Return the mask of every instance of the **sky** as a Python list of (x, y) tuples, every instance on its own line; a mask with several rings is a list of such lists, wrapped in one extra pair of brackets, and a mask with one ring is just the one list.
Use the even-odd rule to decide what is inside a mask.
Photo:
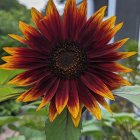
[(27, 8), (31, 8), (34, 7), (38, 9), (38, 10), (42, 10), (46, 4), (48, 0), (19, 0), (19, 2), (27, 6)]
[[(44, 9), (48, 1), (49, 0), (17, 0), (21, 3), (24, 4), (27, 8), (31, 9), (33, 7), (39, 10), (40, 11)], [(58, 4), (58, 1), (56, 0), (54, 0), (56, 6), (61, 16), (63, 14), (64, 6), (64, 4)], [(93, 1), (89, 0), (88, 3), (88, 17), (92, 15), (93, 11)], [(80, 2), (82, 0), (77, 0), (77, 2)]]
[[(39, 10), (45, 9), (44, 8), (46, 5), (48, 0), (18, 0), (19, 2), (23, 4), (28, 8), (29, 8), (29, 9), (33, 7)], [(61, 5), (56, 2), (56, 0), (54, 0), (55, 3), (58, 9), (60, 14), (64, 13), (63, 12), (64, 5), (62, 3)]]

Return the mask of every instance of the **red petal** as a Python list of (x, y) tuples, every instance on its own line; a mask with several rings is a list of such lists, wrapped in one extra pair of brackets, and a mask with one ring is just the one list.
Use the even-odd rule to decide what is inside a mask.
[(86, 88), (84, 84), (82, 84), (79, 80), (78, 82), (78, 90), (80, 98), (82, 102), (83, 104), (84, 102), (84, 104), (89, 111), (99, 120), (101, 119), (101, 111), (99, 106), (97, 102), (96, 101), (96, 100), (93, 96), (89, 91), (88, 88)]
[(124, 39), (123, 39), (114, 43), (110, 44), (104, 45), (99, 46), (98, 42), (96, 46), (95, 44), (92, 46), (91, 47), (88, 51), (87, 54), (89, 58), (94, 58), (102, 56), (108, 54), (117, 50), (123, 46), (128, 40), (128, 38)]
[(55, 100), (56, 108), (59, 114), (63, 111), (68, 102), (69, 96), (69, 85), (68, 80), (61, 80), (58, 88), (57, 91)]
[[(130, 86), (131, 84), (126, 80), (120, 76), (116, 74), (111, 72), (103, 71), (104, 70), (100, 71), (95, 69), (94, 71), (94, 75), (95, 73), (99, 78), (100, 76), (100, 80), (101, 78), (103, 82), (108, 86), (110, 90), (113, 90), (125, 85)], [(93, 73), (93, 70), (92, 71)]]
[(26, 92), (24, 93), (20, 96), (19, 97), (17, 100), (17, 101), (28, 102), (33, 101), (38, 99), (42, 96), (46, 94), (47, 92), (52, 86), (56, 80), (56, 78), (55, 78), (50, 75), (50, 76), (45, 77), (44, 79), (39, 82), (32, 88)]
[(62, 29), (62, 22), (59, 14), (53, 1), (54, 0), (49, 0), (47, 6), (46, 12), (46, 16), (41, 20), (39, 25), (38, 26), (38, 27), (40, 30), (46, 37), (49, 41), (54, 43), (55, 44), (59, 42), (60, 40), (61, 42), (63, 38)]
[(74, 22), (76, 23), (73, 23), (74, 25), (73, 40), (77, 40), (76, 41), (80, 38), (78, 37), (82, 35), (80, 33), (82, 29), (82, 27), (86, 24), (87, 18), (87, 0), (83, 0), (83, 1), (79, 6), (76, 13), (75, 21)]
[(43, 16), (37, 9), (33, 8), (32, 8), (31, 12), (32, 16), (32, 19), (34, 23), (38, 26), (38, 25), (40, 21), (43, 17)]
[(25, 23), (20, 21), (19, 23), (19, 27), (27, 39), (29, 39), (33, 37), (34, 36), (39, 36), (40, 34), (36, 29), (29, 25)]
[(82, 18), (86, 20), (87, 16), (87, 0), (83, 0), (83, 2), (79, 5), (78, 10), (79, 13)]
[(39, 106), (37, 110), (39, 110), (50, 102), (50, 101), (54, 96), (56, 93), (57, 89), (59, 85), (60, 80), (56, 80), (56, 81), (52, 87), (48, 90), (45, 96), (42, 100), (40, 105)]
[(23, 44), (28, 45), (28, 41), (24, 38), (23, 38), (20, 36), (13, 34), (8, 34), (10, 37), (22, 43)]
[(70, 80), (69, 83), (70, 81), (70, 88), (71, 90), (69, 92), (69, 99), (67, 107), (68, 105), (68, 109), (71, 114), (74, 118), (77, 118), (79, 111), (79, 98), (77, 88), (75, 83), (74, 80)]
[(23, 64), (19, 62), (13, 62), (15, 63), (10, 62), (8, 63), (7, 63), (0, 65), (0, 68), (9, 70), (22, 69), (31, 70), (29, 69), (34, 69), (42, 67), (46, 67), (47, 64), (43, 62), (38, 62), (32, 63), (34, 62), (30, 63), (32, 62), (24, 62), (24, 64)]
[(96, 31), (98, 31), (102, 22), (105, 12), (106, 8), (106, 6), (105, 6), (100, 9), (91, 17), (89, 19), (86, 23), (81, 30), (80, 35), (79, 42), (81, 42), (82, 48), (83, 46), (86, 50), (89, 43), (90, 45), (93, 40), (93, 36), (95, 35)]
[(88, 72), (85, 73), (85, 74), (81, 76), (81, 79), (84, 84), (91, 90), (97, 94), (99, 94), (101, 96), (108, 98), (112, 100), (114, 100), (114, 95), (113, 97), (112, 93), (108, 88), (103, 82), (102, 80), (95, 75)]
[(126, 67), (116, 62), (110, 62), (106, 63), (92, 63), (93, 70), (95, 68), (96, 68), (98, 72), (98, 69), (101, 70), (113, 72), (127, 72), (125, 73), (130, 72), (133, 70), (131, 69)]
[(69, 40), (67, 39), (72, 40), (73, 40), (73, 36), (75, 35), (75, 29), (76, 31), (75, 25), (76, 21), (75, 23), (76, 19), (77, 11), (76, 4), (76, 0), (67, 0), (66, 3), (64, 11), (64, 28), (65, 40)]
[(45, 77), (51, 74), (49, 73), (51, 72), (47, 72), (49, 71), (45, 68), (39, 68), (37, 69), (29, 70), (21, 74), (20, 74), (10, 81), (9, 84), (15, 84), (19, 86), (27, 86), (32, 85), (36, 83)]
[(28, 41), (29, 46), (40, 51), (40, 49), (44, 51), (47, 51), (48, 53), (49, 46), (50, 44), (48, 40), (37, 30), (31, 26), (23, 22), (19, 22), (19, 26), (21, 30), (27, 39)]
[(88, 60), (91, 62), (110, 62), (119, 60), (127, 58), (136, 54), (136, 52), (114, 52), (107, 54), (96, 58), (90, 59)]
[(3, 60), (7, 62), (9, 62), (0, 66), (2, 67), (0, 68), (9, 69), (31, 69), (38, 68), (44, 66), (46, 67), (48, 64), (47, 65), (47, 61), (46, 59), (36, 58), (29, 57), (13, 56), (6, 56), (1, 58), (3, 59)]
[(111, 113), (112, 113), (110, 106), (108, 104), (104, 98), (104, 97), (101, 96), (96, 94), (92, 93), (97, 101), (105, 108)]
[(113, 28), (107, 32), (107, 33), (100, 37), (100, 40), (98, 40), (102, 46), (102, 44), (107, 44), (115, 35), (122, 27), (123, 25), (123, 23), (120, 23), (118, 24)]
[(95, 35), (93, 36), (97, 38), (94, 39), (97, 40), (97, 41), (101, 39), (103, 36), (104, 38), (104, 34), (107, 34), (111, 29), (112, 31), (112, 29), (115, 25), (116, 17), (114, 16), (102, 22), (100, 28), (97, 30)]
[(49, 109), (49, 118), (51, 122), (53, 122), (57, 116), (58, 114), (57, 109), (56, 111), (55, 99), (54, 97), (51, 101)]
[(4, 50), (8, 53), (15, 56), (29, 57), (42, 58), (47, 59), (48, 55), (46, 53), (46, 55), (40, 52), (29, 48), (19, 47), (4, 47), (3, 50)]
[(71, 113), (71, 117), (75, 127), (78, 127), (79, 124), (81, 119), (82, 113), (82, 106), (80, 104), (79, 111), (78, 115), (75, 119)]

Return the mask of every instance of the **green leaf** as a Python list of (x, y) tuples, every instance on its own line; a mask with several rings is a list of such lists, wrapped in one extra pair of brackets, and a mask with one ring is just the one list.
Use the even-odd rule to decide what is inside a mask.
[(23, 136), (17, 136), (15, 137), (7, 138), (7, 140), (25, 140), (27, 139)]
[(132, 133), (137, 140), (140, 140), (140, 132), (137, 130), (132, 130)]
[(7, 100), (11, 98), (17, 97), (20, 93), (25, 91), (25, 89), (16, 87), (15, 85), (10, 85), (8, 84), (9, 80), (10, 80), (15, 76), (20, 73), (24, 71), (22, 70), (16, 70), (12, 71), (2, 70), (1, 68), (0, 73), (0, 80), (1, 78), (0, 83), (0, 102)]
[(81, 123), (78, 128), (74, 128), (76, 127), (74, 126), (69, 113), (68, 114), (67, 110), (66, 110), (60, 114), (54, 121), (54, 122), (51, 123), (47, 117), (46, 126), (46, 140), (79, 140), (79, 139), (81, 135)]
[(125, 86), (127, 87), (123, 87), (119, 89), (114, 91), (113, 93), (118, 96), (128, 100), (129, 101), (135, 105), (139, 108), (140, 108), (140, 86)]
[(11, 116), (3, 116), (5, 117), (0, 117), (0, 126), (2, 126), (6, 124), (8, 124), (19, 121), (20, 119), (20, 117), (17, 117), (13, 116), (15, 117)]
[[(93, 119), (89, 121), (84, 121), (82, 124), (82, 129), (83, 127), (82, 132), (83, 135), (88, 133), (91, 132), (97, 131), (101, 131), (99, 123), (97, 122), (98, 121)], [(94, 124), (94, 125), (93, 126), (93, 124)]]
[(35, 129), (30, 128), (25, 126), (21, 126), (19, 129), (20, 134), (25, 136), (27, 140), (28, 139), (29, 140), (30, 138), (38, 140), (36, 139), (40, 138), (44, 136), (45, 139), (45, 131), (39, 131)]

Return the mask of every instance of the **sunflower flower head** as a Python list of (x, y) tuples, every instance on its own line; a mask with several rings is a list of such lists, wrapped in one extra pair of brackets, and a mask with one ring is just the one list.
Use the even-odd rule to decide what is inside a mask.
[(25, 47), (5, 47), (4, 50), (11, 55), (2, 58), (6, 63), (1, 65), (1, 68), (12, 70), (15, 69), (23, 69), (26, 71), (13, 78), (9, 83), (12, 84), (16, 84), (19, 86), (29, 86), (30, 88), (24, 93), (23, 93), (18, 97), (17, 101), (26, 102), (34, 101), (42, 97), (41, 103), (37, 110), (39, 110), (50, 102), (49, 111), (49, 117), (51, 122), (66, 108), (67, 108), (72, 118), (74, 125), (78, 126), (81, 116), (83, 104), (99, 121), (101, 118), (101, 110), (98, 104), (100, 104), (110, 112), (111, 110), (105, 99), (106, 98), (114, 101), (114, 97), (111, 91), (123, 85), (129, 85), (131, 84), (116, 73), (121, 72), (131, 72), (131, 69), (127, 68), (115, 61), (126, 58), (135, 54), (135, 52), (118, 52), (118, 49), (122, 47), (126, 42), (128, 38), (113, 43), (109, 43), (112, 38), (122, 27), (123, 23), (115, 24), (116, 17), (114, 16), (104, 21), (103, 19), (105, 14), (106, 6), (103, 7), (96, 12), (87, 20), (87, 1), (83, 0), (79, 7), (76, 7), (76, 0), (66, 0), (63, 18), (59, 15), (53, 0), (49, 0), (46, 11), (46, 15), (44, 16), (33, 7), (31, 12), (32, 16), (32, 19), (36, 26), (35, 28), (23, 22), (19, 22), (19, 27), (24, 35), (24, 38), (14, 34), (10, 34), (9, 36), (27, 46)]

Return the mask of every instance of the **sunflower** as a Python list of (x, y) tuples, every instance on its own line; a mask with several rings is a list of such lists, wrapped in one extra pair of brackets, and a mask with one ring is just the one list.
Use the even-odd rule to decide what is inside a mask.
[(82, 112), (82, 107), (85, 106), (99, 121), (101, 118), (101, 110), (99, 104), (111, 112), (111, 110), (105, 99), (106, 98), (114, 101), (114, 97), (111, 91), (123, 85), (129, 85), (131, 84), (116, 73), (121, 72), (130, 72), (132, 70), (123, 66), (115, 61), (126, 58), (135, 54), (135, 52), (118, 52), (118, 49), (124, 45), (128, 38), (113, 43), (109, 43), (112, 38), (122, 27), (123, 23), (115, 24), (116, 17), (114, 16), (104, 21), (103, 19), (105, 14), (106, 6), (103, 7), (96, 12), (87, 20), (87, 1), (83, 0), (79, 7), (76, 7), (76, 0), (67, 0), (64, 11), (63, 18), (59, 15), (53, 0), (49, 0), (47, 6), (45, 17), (33, 7), (31, 12), (32, 16), (32, 19), (36, 26), (35, 28), (23, 22), (19, 22), (19, 27), (25, 37), (21, 37), (12, 33), (9, 36), (27, 46), (28, 47), (5, 47), (4, 50), (11, 55), (2, 58), (6, 63), (1, 65), (1, 68), (13, 70), (14, 69), (24, 69), (25, 71), (12, 79), (9, 83), (12, 84), (16, 84), (19, 86), (28, 86), (29, 90), (19, 96), (17, 101), (26, 102), (34, 101), (40, 98), (42, 98), (41, 104), (39, 105), (38, 110), (50, 103), (49, 110), (49, 116), (51, 123), (66, 107), (69, 112), (75, 126), (78, 126)]

